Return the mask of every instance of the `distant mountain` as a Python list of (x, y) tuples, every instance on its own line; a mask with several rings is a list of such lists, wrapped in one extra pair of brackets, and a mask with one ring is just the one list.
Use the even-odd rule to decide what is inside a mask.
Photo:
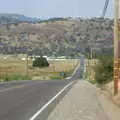
[(28, 17), (24, 15), (17, 14), (7, 13), (0, 13), (0, 20), (4, 18), (4, 19), (8, 19), (8, 22), (13, 21), (27, 22), (37, 22), (41, 21), (41, 19), (36, 17)]
[(52, 22), (59, 21), (63, 21), (67, 20), (67, 18), (55, 17), (56, 18), (51, 18), (40, 21), (43, 22)]

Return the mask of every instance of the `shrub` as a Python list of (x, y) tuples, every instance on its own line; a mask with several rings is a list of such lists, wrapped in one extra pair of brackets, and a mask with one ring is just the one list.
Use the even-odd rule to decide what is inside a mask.
[(103, 57), (99, 57), (99, 61), (96, 65), (94, 71), (95, 69), (95, 79), (97, 83), (101, 84), (105, 84), (111, 81), (112, 81), (113, 77), (113, 57), (111, 56), (101, 56)]
[(16, 75), (10, 75), (0, 76), (0, 81), (6, 82), (11, 81), (16, 81), (27, 80), (31, 80), (31, 77), (30, 76), (22, 75), (18, 75), (20, 74)]
[(42, 57), (35, 58), (35, 60), (33, 62), (33, 67), (40, 67), (38, 68), (47, 67), (49, 66), (49, 64), (46, 58), (45, 58), (41, 56)]

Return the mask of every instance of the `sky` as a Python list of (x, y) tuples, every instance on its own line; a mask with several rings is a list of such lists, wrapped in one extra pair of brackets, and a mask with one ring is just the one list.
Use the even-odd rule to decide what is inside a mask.
[[(101, 15), (103, 7), (104, 7), (105, 0), (0, 0), (0, 13), (14, 13), (23, 14), (27, 16), (34, 17), (46, 18), (53, 17), (86, 17), (84, 18), (91, 17), (99, 17)], [(113, 0), (110, 0), (110, 1), (106, 17), (113, 17)]]

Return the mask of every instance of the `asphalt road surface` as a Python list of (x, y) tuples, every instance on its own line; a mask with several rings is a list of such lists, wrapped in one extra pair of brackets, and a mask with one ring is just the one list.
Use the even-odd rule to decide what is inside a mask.
[(66, 79), (62, 80), (52, 80), (44, 81), (40, 80), (32, 81), (14, 82), (8, 83), (1, 83), (0, 86), (0, 120), (30, 120), (31, 117), (44, 105), (51, 99), (62, 89), (68, 84), (72, 81), (76, 80), (78, 78), (82, 77), (84, 65), (84, 59), (82, 58), (81, 57), (80, 64), (76, 69), (72, 76)]

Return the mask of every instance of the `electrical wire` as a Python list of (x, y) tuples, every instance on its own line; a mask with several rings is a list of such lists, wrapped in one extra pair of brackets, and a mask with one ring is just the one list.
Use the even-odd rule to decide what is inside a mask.
[[(110, 0), (105, 0), (105, 4), (103, 9), (102, 14), (100, 18), (103, 18), (104, 19), (107, 12), (108, 7), (109, 3)], [(103, 21), (100, 21), (100, 24), (98, 32), (101, 37), (101, 25), (102, 27), (101, 22)], [(105, 44), (105, 40), (103, 44), (104, 44), (103, 46), (103, 50), (105, 46)], [(96, 39), (94, 44), (95, 44), (96, 47)], [(94, 56), (96, 56), (96, 53), (94, 53)]]
[(101, 18), (104, 18), (106, 14), (109, 3), (109, 0), (106, 0), (105, 3), (104, 8), (102, 13)]

